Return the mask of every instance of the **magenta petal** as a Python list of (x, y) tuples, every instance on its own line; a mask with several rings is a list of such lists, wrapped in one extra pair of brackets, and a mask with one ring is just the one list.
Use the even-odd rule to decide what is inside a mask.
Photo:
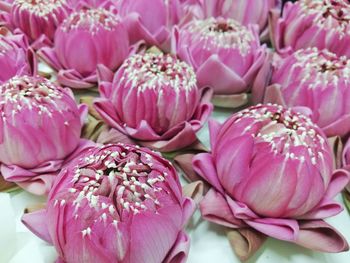
[(186, 225), (188, 221), (192, 216), (196, 208), (196, 205), (194, 201), (190, 198), (186, 197), (184, 200), (183, 205), (183, 224)]
[(73, 69), (69, 69), (71, 70), (61, 70), (58, 72), (57, 79), (60, 84), (73, 88), (80, 89), (85, 89), (95, 87), (97, 82), (97, 75), (92, 74), (91, 76), (85, 78), (81, 77), (79, 73), (75, 70)]
[(105, 144), (114, 143), (137, 144), (136, 143), (135, 141), (134, 141), (126, 135), (113, 128), (107, 131), (102, 131), (100, 135), (99, 135), (97, 139), (97, 143)]
[(190, 247), (190, 240), (188, 236), (185, 232), (180, 232), (178, 235), (177, 239), (172, 249), (169, 253), (167, 257), (162, 263), (185, 263), (187, 259)]
[(193, 156), (194, 158), (195, 154), (188, 153), (190, 154), (183, 154), (177, 155), (174, 159), (175, 162), (180, 168), (184, 173), (185, 178), (190, 181), (193, 182), (201, 179), (196, 173), (193, 168), (192, 164)]
[(217, 121), (213, 119), (210, 119), (208, 123), (210, 136), (210, 143), (212, 150), (214, 147), (214, 146), (216, 143), (217, 136), (219, 132), (222, 125)]
[(350, 129), (350, 114), (348, 114), (341, 117), (337, 120), (331, 124), (327, 126), (322, 128), (325, 133), (328, 137), (336, 136), (338, 135), (342, 136), (346, 134), (347, 134)]
[(47, 219), (46, 210), (41, 210), (30, 213), (26, 213), (22, 216), (21, 220), (24, 225), (31, 231), (40, 238), (51, 244), (52, 244), (52, 241), (48, 231), (47, 224), (46, 226)]
[(97, 74), (98, 82), (112, 82), (113, 80), (114, 73), (109, 68), (102, 64), (98, 64), (97, 67)]
[(224, 197), (220, 193), (211, 188), (200, 203), (200, 210), (202, 215), (206, 220), (225, 226), (233, 228), (237, 228), (243, 225), (241, 220), (235, 218), (233, 214)]
[(213, 88), (215, 94), (233, 94), (240, 93), (244, 92), (247, 88), (247, 84), (240, 76), (230, 69), (219, 59), (218, 55), (212, 55), (207, 61), (198, 68), (197, 72), (197, 76), (199, 87), (206, 87), (208, 86)]
[(40, 58), (50, 66), (56, 70), (56, 71), (60, 71), (58, 70), (62, 69), (62, 66), (58, 60), (56, 54), (52, 48), (46, 47), (42, 47), (37, 53)]
[(314, 219), (322, 219), (339, 214), (343, 209), (343, 208), (340, 204), (335, 201), (327, 199), (324, 198), (316, 208), (309, 212), (301, 216), (300, 219), (309, 219), (307, 220)]
[(295, 220), (289, 219), (267, 218), (263, 218), (259, 219), (251, 220), (247, 220), (244, 222), (258, 231), (267, 235), (271, 237), (273, 237), (277, 239), (289, 241), (295, 241), (297, 238), (299, 230), (298, 222)]
[(284, 100), (280, 89), (280, 85), (278, 84), (273, 84), (273, 85), (266, 87), (266, 91), (264, 99), (264, 103), (273, 103), (281, 105), (286, 106), (286, 104)]
[(200, 176), (205, 180), (217, 190), (222, 193), (224, 193), (224, 191), (218, 179), (216, 170), (212, 157), (212, 155), (207, 153), (203, 153), (196, 155), (193, 159), (193, 167), (196, 172)]
[(317, 220), (313, 221), (306, 221), (300, 222), (300, 228), (299, 233), (295, 242), (297, 244), (310, 249), (318, 251), (325, 252), (335, 253), (349, 250), (348, 244), (344, 237), (336, 230), (331, 226), (325, 222), (321, 220)]
[(350, 174), (347, 170), (343, 169), (337, 169), (333, 174), (329, 185), (327, 191), (325, 195), (325, 197), (330, 199), (334, 197), (343, 190), (345, 186), (349, 183), (350, 178)]

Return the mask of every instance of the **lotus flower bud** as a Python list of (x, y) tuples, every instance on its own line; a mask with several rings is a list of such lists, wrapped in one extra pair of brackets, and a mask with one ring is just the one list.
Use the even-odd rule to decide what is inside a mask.
[(28, 75), (35, 74), (37, 66), (35, 57), (32, 51), (29, 47), (26, 38), (22, 35), (14, 35), (4, 36), (0, 34), (0, 85), (4, 82), (17, 75)]
[(87, 263), (97, 262), (102, 263), (112, 262), (149, 263), (166, 263), (185, 262), (189, 244), (188, 236), (183, 232), (183, 228), (194, 209), (194, 203), (191, 199), (183, 197), (181, 186), (176, 172), (173, 166), (159, 155), (147, 149), (130, 145), (118, 144), (99, 147), (95, 147), (85, 152), (68, 167), (61, 172), (50, 194), (46, 210), (23, 216), (23, 221), (32, 231), (54, 245), (60, 257), (62, 262)]
[(117, 69), (128, 55), (129, 51), (129, 43), (126, 29), (118, 16), (111, 12), (103, 8), (93, 8), (91, 9), (82, 9), (71, 14), (61, 25), (57, 30), (54, 43), (54, 48), (43, 48), (39, 51), (39, 55), (50, 65), (58, 71), (58, 80), (61, 84), (76, 88), (89, 88), (94, 86), (97, 82), (96, 67), (100, 64), (112, 71)]
[(209, 0), (203, 0), (205, 1), (198, 0), (201, 4), (202, 10), (203, 8), (204, 17), (208, 18), (211, 17), (221, 17), (234, 19), (244, 25), (257, 24), (261, 33), (264, 38), (268, 38), (268, 32), (267, 28), (268, 22), (268, 14), (271, 9), (276, 9), (276, 12), (280, 12), (281, 4), (281, 0), (219, 0), (215, 1)]
[[(194, 157), (193, 164), (195, 169), (199, 175), (209, 182), (212, 188), (201, 203), (201, 211), (204, 218), (224, 225), (236, 228), (250, 227), (266, 235), (279, 239), (290, 241), (313, 249), (331, 252), (340, 251), (348, 249), (347, 243), (338, 233), (325, 223), (322, 219), (339, 213), (342, 209), (340, 205), (331, 199), (349, 182), (349, 174), (343, 170), (333, 171), (332, 151), (325, 136), (320, 128), (307, 116), (293, 110), (270, 104), (253, 106), (235, 114), (221, 126), (212, 124), (210, 130), (212, 152), (200, 154)], [(319, 234), (319, 228), (324, 228), (326, 235)], [(323, 241), (329, 239), (330, 233), (334, 233), (329, 243)], [(311, 242), (317, 235), (319, 242)]]
[(80, 136), (82, 125), (82, 119), (87, 110), (85, 106), (78, 107), (71, 92), (55, 85), (42, 77), (35, 77), (23, 76), (21, 77), (14, 77), (0, 86), (0, 152), (1, 172), (6, 180), (16, 182), (26, 182), (38, 175), (48, 171), (53, 172), (59, 170), (65, 160), (79, 148), (81, 143)]
[(97, 110), (103, 119), (112, 127), (129, 136), (134, 139), (144, 141), (158, 141), (169, 140), (173, 145), (171, 148), (185, 147), (194, 142), (195, 138), (194, 134), (202, 125), (211, 109), (207, 97), (202, 95), (204, 91), (197, 89), (196, 77), (192, 68), (187, 64), (170, 55), (146, 53), (145, 55), (133, 55), (126, 60), (116, 74), (112, 83), (102, 83), (100, 89), (102, 99), (96, 101), (95, 105)]
[(18, 28), (28, 36), (30, 42), (36, 41), (44, 36), (51, 42), (53, 41), (54, 35), (57, 28), (63, 20), (67, 17), (71, 10), (66, 0), (13, 0), (12, 7), (10, 13), (10, 23), (13, 27)]
[(246, 27), (231, 19), (214, 18), (210, 18), (205, 20), (195, 20), (189, 23), (175, 33), (177, 55), (183, 60), (192, 65), (196, 72), (198, 83), (200, 87), (206, 86), (213, 87), (215, 94), (236, 94), (248, 91), (255, 75), (259, 69), (263, 62), (265, 54), (265, 47), (260, 45), (259, 39), (256, 28), (250, 26)]
[(281, 54), (290, 53), (298, 49), (312, 47), (316, 47), (320, 49), (327, 49), (336, 54), (350, 56), (350, 49), (348, 44), (350, 40), (350, 5), (348, 1), (338, 0), (326, 0), (322, 1), (316, 0), (301, 0), (294, 3), (289, 2), (284, 5), (281, 19), (279, 12), (275, 11), (271, 15), (272, 37), (273, 43), (277, 51)]
[(266, 87), (265, 80), (256, 83), (253, 92), (254, 97), (260, 97), (263, 95), (265, 102), (279, 103), (287, 107), (302, 106), (310, 108), (313, 112), (312, 119), (323, 129), (327, 136), (346, 135), (350, 130), (350, 94), (347, 93), (350, 86), (350, 60), (343, 56), (340, 57), (326, 50), (319, 50), (316, 48), (301, 49), (284, 58), (275, 58), (269, 73), (269, 83), (271, 86)]
[(165, 51), (169, 51), (170, 43), (170, 34), (172, 26), (180, 22), (181, 14), (181, 5), (180, 0), (174, 0), (170, 1), (162, 0), (140, 0), (136, 1), (122, 0), (119, 3), (119, 8), (121, 16), (126, 18), (126, 23), (128, 27), (129, 35), (131, 43), (135, 43), (143, 39), (149, 46), (156, 46), (163, 49)]

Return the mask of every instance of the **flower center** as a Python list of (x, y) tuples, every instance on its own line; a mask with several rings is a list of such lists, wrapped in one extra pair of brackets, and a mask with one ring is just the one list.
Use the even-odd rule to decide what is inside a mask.
[(240, 24), (236, 21), (232, 19), (212, 18), (204, 20), (195, 20), (189, 24), (188, 28), (188, 32), (194, 43), (198, 42), (204, 42), (203, 45), (205, 49), (211, 49), (216, 50), (217, 48), (232, 49), (237, 49), (244, 55), (251, 51), (251, 46), (255, 39), (253, 33), (244, 26)]
[(117, 16), (107, 10), (102, 8), (96, 9), (83, 9), (77, 12), (72, 13), (63, 23), (61, 27), (63, 31), (69, 31), (79, 29), (87, 30), (93, 33), (97, 33), (100, 29), (109, 30), (113, 30), (120, 22)]
[(192, 67), (185, 63), (170, 55), (147, 53), (144, 55), (135, 55), (126, 60), (122, 66), (124, 69), (124, 74), (123, 79), (130, 82), (133, 88), (138, 88), (138, 90), (143, 91), (147, 89), (161, 89), (167, 87), (177, 90), (190, 90), (196, 88), (196, 77)]
[(341, 79), (346, 80), (350, 80), (350, 60), (344, 56), (338, 57), (337, 55), (326, 50), (319, 50), (316, 48), (309, 48), (305, 50), (301, 50), (297, 51), (294, 55), (297, 61), (293, 66), (293, 69), (297, 68), (302, 69), (301, 74), (302, 80), (305, 84), (305, 82), (310, 82), (309, 88), (315, 88), (319, 86), (319, 85), (324, 86), (328, 83), (337, 83)]
[(21, 77), (16, 76), (11, 79), (0, 86), (0, 110), (3, 118), (8, 113), (5, 109), (10, 109), (12, 115), (16, 114), (23, 109), (30, 109), (37, 108), (39, 114), (46, 113), (51, 116), (50, 106), (54, 105), (56, 107), (56, 100), (62, 98), (63, 94), (54, 84), (44, 78), (38, 77), (21, 76)]
[[(157, 168), (160, 164), (159, 161), (146, 152), (141, 151), (136, 147), (120, 144), (112, 146), (112, 145), (97, 153), (93, 153), (85, 158), (75, 169), (75, 175), (73, 181), (74, 185), (70, 191), (78, 194), (73, 204), (79, 207), (83, 200), (87, 200), (91, 206), (97, 209), (107, 209), (112, 216), (117, 211), (120, 217), (124, 211), (131, 212), (135, 214), (147, 210), (155, 211), (162, 206), (160, 200), (163, 195), (169, 194), (167, 183), (165, 182), (168, 170), (161, 171)], [(105, 197), (113, 202), (108, 205), (99, 200)]]
[(249, 123), (242, 133), (251, 133), (253, 130), (256, 142), (267, 143), (271, 149), (275, 154), (282, 154), (289, 158), (301, 161), (305, 161), (306, 156), (308, 155), (312, 163), (315, 165), (318, 159), (323, 157), (322, 150), (327, 151), (327, 145), (324, 138), (319, 134), (317, 126), (307, 117), (301, 114), (288, 109), (286, 109), (281, 106), (268, 104), (267, 106), (263, 105), (257, 105), (242, 111), (237, 116), (236, 123), (242, 121), (248, 121)]
[(35, 14), (39, 16), (45, 16), (49, 14), (55, 10), (61, 8), (65, 5), (67, 4), (66, 0), (14, 0), (14, 1), (13, 5), (18, 7), (21, 9), (29, 11), (31, 13)]
[(349, 30), (350, 14), (350, 5), (347, 1), (341, 0), (322, 0), (324, 1), (316, 0), (303, 0), (299, 1), (300, 5), (303, 9), (305, 13), (310, 14), (316, 14), (314, 21), (321, 26), (329, 28), (337, 31), (342, 34), (348, 34), (350, 29)]

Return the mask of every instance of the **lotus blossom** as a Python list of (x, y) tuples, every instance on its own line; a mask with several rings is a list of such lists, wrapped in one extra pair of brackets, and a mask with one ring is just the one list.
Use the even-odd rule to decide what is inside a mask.
[(350, 40), (350, 5), (348, 1), (340, 0), (301, 0), (294, 3), (289, 2), (284, 5), (282, 18), (279, 12), (273, 11), (271, 17), (272, 39), (275, 49), (281, 54), (289, 54), (298, 49), (312, 47), (316, 47), (320, 49), (327, 49), (340, 56), (343, 55), (350, 56), (350, 49), (348, 44)]
[(124, 134), (144, 145), (155, 149), (167, 152), (176, 150), (188, 146), (196, 141), (196, 133), (203, 125), (211, 111), (210, 94), (206, 89), (198, 89), (195, 74), (192, 68), (187, 64), (170, 55), (147, 53), (143, 55), (137, 54), (129, 57), (115, 74), (113, 82), (102, 82), (99, 88), (102, 98), (95, 100), (95, 108), (105, 122), (117, 132)]
[(165, 51), (169, 51), (170, 43), (170, 33), (173, 26), (179, 23), (185, 9), (183, 8), (180, 0), (174, 0), (170, 1), (162, 0), (139, 0), (137, 1), (121, 0), (118, 6), (121, 16), (125, 18), (129, 33), (131, 43), (135, 43), (141, 40), (145, 41), (150, 46), (156, 46)]
[(72, 11), (67, 0), (14, 0), (8, 12), (6, 20), (9, 27), (14, 29), (18, 28), (27, 36), (35, 49), (39, 48), (46, 45), (51, 45), (57, 28), (61, 23), (69, 14)]
[(58, 81), (62, 84), (74, 88), (90, 88), (95, 86), (97, 82), (96, 67), (101, 66), (109, 70), (114, 71), (118, 68), (129, 53), (129, 42), (126, 28), (118, 16), (111, 11), (98, 7), (99, 8), (82, 9), (71, 14), (61, 25), (56, 31), (54, 44), (54, 48), (46, 47), (39, 50), (39, 56), (53, 68), (58, 71)]
[(350, 132), (350, 95), (348, 91), (350, 87), (350, 60), (344, 56), (340, 57), (333, 53), (326, 50), (319, 50), (316, 48), (308, 48), (299, 50), (284, 58), (275, 57), (274, 62), (266, 64), (261, 70), (262, 74), (256, 79), (253, 90), (253, 95), (255, 102), (260, 101), (278, 103), (287, 107), (302, 106), (310, 108), (313, 112), (312, 119), (317, 125), (323, 129), (327, 136), (343, 136)]
[(214, 18), (210, 18), (205, 20), (194, 20), (178, 30), (176, 30), (174, 35), (175, 41), (175, 49), (178, 56), (183, 60), (192, 65), (196, 72), (199, 87), (204, 87), (208, 86), (214, 89), (214, 94), (225, 95), (235, 95), (248, 92), (257, 72), (263, 63), (265, 55), (265, 46), (260, 45), (257, 28), (253, 26), (246, 27), (231, 19)]
[(46, 209), (24, 215), (23, 222), (37, 235), (55, 246), (60, 258), (57, 262), (92, 263), (118, 262), (139, 263), (181, 263), (186, 261), (187, 254), (189, 247), (189, 239), (183, 230), (184, 226), (194, 210), (194, 203), (191, 199), (183, 197), (181, 187), (176, 171), (172, 165), (158, 154), (147, 149), (125, 144), (112, 144), (100, 147), (93, 147), (86, 151), (69, 166), (60, 173), (53, 188), (50, 193)]
[(327, 252), (337, 252), (347, 250), (348, 246), (346, 240), (322, 219), (339, 213), (343, 208), (332, 199), (349, 181), (349, 174), (344, 170), (333, 170), (332, 152), (325, 136), (320, 128), (312, 122), (310, 118), (300, 112), (277, 105), (264, 105), (258, 104), (235, 114), (222, 125), (211, 123), (210, 128), (210, 135), (212, 152), (196, 155), (193, 160), (194, 171), (212, 186), (200, 205), (202, 216), (208, 220), (234, 229), (251, 228), (266, 235), (282, 240), (290, 241), (311, 249)]
[(268, 36), (268, 15), (270, 10), (274, 9), (276, 13), (281, 12), (281, 0), (218, 0), (214, 1), (210, 0), (197, 0), (197, 1), (201, 7), (203, 13), (203, 17), (207, 18), (214, 17), (221, 17), (234, 19), (242, 24), (246, 26), (250, 24), (257, 24), (261, 33), (262, 39), (266, 40)]
[(35, 56), (32, 50), (28, 47), (28, 42), (25, 36), (21, 34), (4, 36), (0, 34), (0, 85), (4, 82), (17, 75), (29, 75), (36, 74), (37, 68), (37, 64)]
[(7, 181), (15, 182), (27, 190), (36, 194), (43, 194), (49, 190), (56, 175), (61, 168), (82, 149), (87, 145), (87, 141), (79, 139), (83, 120), (86, 115), (86, 106), (82, 105), (78, 107), (70, 90), (62, 88), (41, 77), (17, 76), (0, 85), (0, 153), (1, 173)]

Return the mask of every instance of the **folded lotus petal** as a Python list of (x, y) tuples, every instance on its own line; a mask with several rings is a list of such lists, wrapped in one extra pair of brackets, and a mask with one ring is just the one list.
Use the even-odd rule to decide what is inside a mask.
[(57, 75), (57, 79), (62, 85), (77, 89), (86, 89), (95, 87), (97, 82), (97, 75), (92, 75), (85, 78), (80, 75), (79, 72), (74, 69), (70, 69), (68, 70), (59, 70)]
[(190, 183), (182, 187), (184, 196), (187, 196), (194, 200), (196, 204), (199, 204), (202, 199), (204, 195), (204, 185), (202, 181), (197, 181)]
[[(197, 74), (198, 82), (200, 87), (204, 87), (208, 86), (215, 89), (215, 93), (220, 94), (242, 93), (247, 87), (247, 83), (239, 75), (222, 63), (217, 55), (213, 55), (197, 69)], [(217, 76), (213, 79), (212, 76)]]
[(272, 84), (274, 85), (267, 86), (265, 90), (266, 90), (263, 101), (265, 103), (274, 103), (285, 106), (286, 108), (286, 104), (283, 97), (281, 93), (280, 85), (278, 84)]
[(234, 216), (223, 195), (212, 188), (208, 192), (204, 197), (200, 203), (200, 210), (203, 218), (207, 220), (227, 227), (234, 228), (238, 228), (243, 226), (244, 224), (242, 221), (234, 217)]
[(290, 219), (268, 218), (260, 218), (262, 219), (246, 220), (245, 219), (245, 223), (260, 232), (271, 237), (282, 240), (289, 241), (296, 241), (298, 237), (299, 231), (299, 226), (297, 221)]
[(179, 166), (184, 173), (185, 178), (189, 181), (191, 182), (195, 182), (201, 179), (196, 173), (192, 165), (192, 161), (195, 154), (189, 153), (187, 154), (181, 154), (174, 157), (174, 162), (175, 162), (177, 166)]
[(217, 121), (214, 119), (209, 119), (208, 124), (210, 140), (211, 148), (213, 149), (216, 142), (217, 136), (219, 132), (222, 125)]
[[(153, 142), (143, 141), (139, 142), (144, 146), (149, 147), (156, 150), (163, 152), (171, 152), (180, 149), (185, 148), (185, 147), (190, 145), (196, 141), (197, 139), (196, 132), (190, 124), (186, 122), (184, 126), (178, 134), (173, 137), (169, 140), (162, 140), (162, 137), (166, 137), (166, 134), (158, 139), (158, 140)], [(141, 132), (141, 129), (137, 130)]]
[[(183, 208), (183, 227), (185, 227), (188, 221), (189, 221), (196, 209), (196, 204), (194, 200), (190, 197), (185, 197), (184, 201), (182, 205), (183, 205), (182, 210)], [(182, 194), (185, 196), (186, 196), (184, 193)]]
[(193, 158), (192, 163), (194, 169), (196, 173), (211, 185), (217, 190), (222, 193), (224, 192), (223, 188), (220, 183), (219, 179), (218, 179), (216, 170), (213, 159), (211, 155), (207, 153), (200, 153)]
[(241, 261), (245, 261), (247, 260), (256, 253), (261, 246), (262, 246), (266, 239), (266, 236), (258, 232), (253, 229), (245, 228), (241, 229), (228, 231), (227, 234), (230, 244), (235, 253)]
[(131, 139), (126, 135), (125, 134), (120, 132), (116, 129), (112, 129), (114, 128), (111, 129), (102, 131), (100, 135), (98, 137), (96, 142), (102, 144), (117, 143), (136, 144), (136, 142)]
[(178, 235), (177, 239), (173, 247), (167, 256), (163, 263), (185, 263), (187, 259), (190, 247), (190, 240), (188, 236), (185, 232), (180, 232)]
[(349, 182), (350, 178), (350, 172), (345, 169), (337, 169), (339, 170), (335, 170), (333, 174), (329, 185), (326, 192), (325, 197), (330, 199), (335, 197), (338, 193), (342, 191)]
[(331, 226), (325, 222), (321, 220), (315, 220), (313, 221), (304, 221), (300, 222), (300, 229), (295, 243), (304, 247), (322, 252), (329, 252), (333, 253), (347, 251), (349, 248), (348, 244), (345, 238), (336, 230)]
[(99, 89), (101, 86), (101, 82), (105, 82), (109, 83), (113, 81), (114, 73), (114, 72), (109, 69), (109, 68), (102, 64), (98, 64), (97, 67), (97, 76), (99, 84)]
[(63, 67), (57, 58), (56, 54), (53, 48), (47, 47), (43, 47), (37, 51), (38, 56), (46, 63), (51, 67), (57, 71)]
[(40, 238), (51, 244), (52, 244), (52, 241), (47, 228), (47, 216), (46, 211), (47, 210), (43, 209), (38, 211), (23, 214), (21, 221), (27, 228)]
[(230, 197), (226, 195), (226, 200), (235, 218), (242, 220), (247, 220), (259, 218), (260, 217), (256, 214), (246, 205), (244, 203), (238, 202), (234, 200)]
[(350, 119), (350, 114), (346, 114), (331, 124), (325, 127), (323, 127), (323, 129), (325, 133), (328, 137), (336, 136), (340, 134), (346, 134), (350, 129), (350, 123), (349, 125)]
[(7, 166), (3, 164), (1, 166), (1, 173), (5, 179), (12, 182), (16, 182), (19, 186), (23, 188), (29, 192), (38, 195), (43, 195), (47, 194), (50, 190), (52, 186), (56, 176), (59, 170), (62, 166), (62, 160), (58, 161), (51, 161), (44, 164), (40, 167), (30, 170), (21, 168), (21, 167), (14, 165)]
[(343, 206), (339, 203), (335, 201), (328, 199), (324, 198), (313, 210), (301, 216), (299, 219), (304, 220), (312, 220), (323, 219), (339, 214), (342, 210), (343, 212)]
[(248, 95), (245, 93), (241, 93), (243, 94), (224, 95), (215, 95), (213, 98), (213, 104), (216, 106), (226, 108), (238, 108), (243, 106), (247, 104), (248, 102)]

